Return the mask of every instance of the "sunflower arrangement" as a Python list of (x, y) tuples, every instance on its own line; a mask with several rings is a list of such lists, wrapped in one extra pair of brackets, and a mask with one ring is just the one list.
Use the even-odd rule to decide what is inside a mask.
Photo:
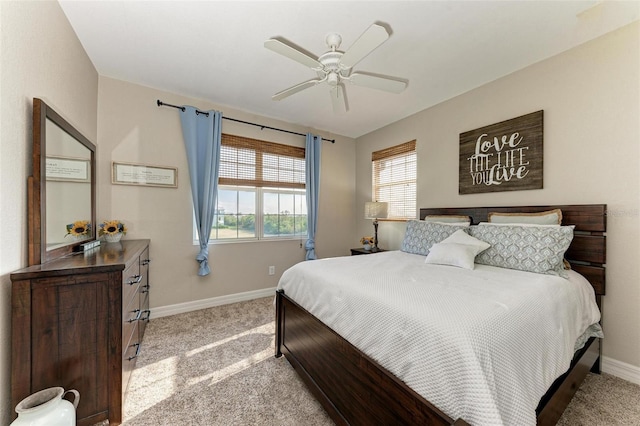
[(86, 220), (81, 220), (73, 222), (72, 224), (66, 225), (67, 234), (65, 236), (71, 235), (73, 237), (80, 237), (89, 235), (91, 231), (91, 223)]
[(360, 243), (364, 245), (369, 244), (369, 245), (373, 245), (374, 243), (374, 238), (370, 236), (365, 236), (360, 239)]
[(108, 221), (105, 221), (99, 225), (99, 237), (104, 235), (108, 236), (112, 235), (121, 234), (125, 235), (127, 231), (126, 227), (123, 223), (118, 220), (112, 220)]

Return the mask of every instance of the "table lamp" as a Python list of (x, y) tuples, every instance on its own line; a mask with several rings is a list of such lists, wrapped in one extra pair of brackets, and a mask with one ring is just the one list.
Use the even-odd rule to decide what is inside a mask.
[(371, 252), (378, 252), (378, 236), (377, 238), (378, 223), (377, 219), (386, 218), (388, 213), (388, 202), (365, 202), (365, 219), (373, 219), (374, 231), (374, 243)]

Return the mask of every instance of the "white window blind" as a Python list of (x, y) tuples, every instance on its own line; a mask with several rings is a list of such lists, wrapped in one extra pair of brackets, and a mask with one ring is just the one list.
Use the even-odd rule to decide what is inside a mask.
[(417, 172), (416, 141), (415, 140), (378, 151), (372, 153), (372, 187), (373, 201), (389, 202), (388, 213), (388, 219), (414, 219), (416, 215), (416, 176)]

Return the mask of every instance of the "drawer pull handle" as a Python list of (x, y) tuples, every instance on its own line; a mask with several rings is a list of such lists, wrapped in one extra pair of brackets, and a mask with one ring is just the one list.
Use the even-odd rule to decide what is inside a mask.
[(143, 290), (141, 290), (141, 293), (148, 293), (150, 288), (150, 284), (146, 284), (148, 285), (142, 286)]
[(137, 284), (141, 282), (143, 277), (140, 275), (137, 274), (133, 276), (132, 279), (127, 282), (127, 284), (132, 285)]
[(144, 265), (148, 265), (150, 263), (150, 259), (145, 259), (143, 260), (142, 260), (141, 264)]
[(136, 343), (132, 345), (130, 345), (136, 347), (136, 351), (134, 355), (130, 357), (127, 358), (128, 361), (130, 361), (138, 357), (140, 352), (140, 347), (141, 347), (140, 343)]
[(131, 312), (136, 313), (136, 316), (133, 318), (127, 320), (127, 322), (131, 323), (136, 321), (140, 320), (140, 319), (142, 312), (141, 310), (137, 309), (136, 309)]
[(141, 321), (149, 321), (150, 317), (150, 312), (152, 312), (148, 309), (141, 312), (147, 315), (139, 320)]

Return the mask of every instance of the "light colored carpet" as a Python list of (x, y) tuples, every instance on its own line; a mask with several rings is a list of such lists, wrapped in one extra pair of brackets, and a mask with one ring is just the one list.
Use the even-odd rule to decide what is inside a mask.
[(124, 425), (329, 425), (333, 424), (317, 401), (312, 397), (285, 358), (274, 358), (274, 298), (270, 297), (151, 320), (146, 330), (140, 357), (132, 374), (124, 408)]
[[(141, 353), (131, 379), (125, 403), (124, 425), (334, 425), (322, 408), (309, 392), (284, 357), (274, 358), (274, 311), (273, 298), (269, 297), (151, 320), (147, 328)], [(609, 375), (589, 375), (559, 423), (563, 426), (590, 425), (640, 425), (640, 387)], [(590, 395), (603, 395), (597, 401)]]

